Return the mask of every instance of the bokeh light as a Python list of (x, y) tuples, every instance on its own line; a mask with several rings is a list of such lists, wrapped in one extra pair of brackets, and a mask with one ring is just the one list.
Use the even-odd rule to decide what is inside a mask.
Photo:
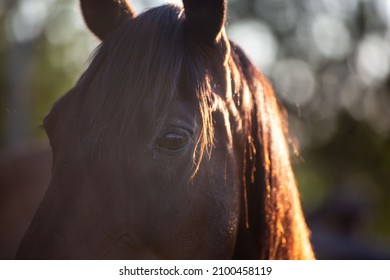
[(325, 14), (320, 14), (314, 18), (314, 20), (312, 23), (311, 35), (313, 38), (317, 48), (321, 54), (327, 59), (335, 59), (337, 60), (345, 58), (350, 50), (350, 37), (349, 32), (343, 21)]
[(272, 79), (276, 81), (277, 91), (283, 100), (292, 105), (296, 105), (303, 107), (310, 102), (314, 95), (316, 84), (315, 78), (309, 65), (305, 62), (301, 60), (293, 59), (287, 59), (285, 60), (281, 60), (276, 63), (272, 71)]
[(368, 34), (359, 44), (356, 57), (356, 66), (360, 77), (363, 81), (369, 85), (374, 85), (384, 81), (388, 77), (390, 69), (390, 43), (387, 39), (382, 36), (378, 34)]
[(240, 21), (239, 23), (229, 26), (228, 34), (231, 39), (236, 42), (246, 51), (253, 62), (262, 69), (263, 72), (268, 73), (272, 64), (273, 64), (277, 54), (278, 48), (277, 42), (268, 26), (258, 21), (249, 20), (247, 21)]
[(48, 12), (47, 5), (41, 0), (29, 1), (26, 0), (17, 2), (16, 8), (7, 19), (6, 25), (7, 29), (7, 35), (9, 40), (14, 41), (20, 42), (32, 40), (40, 34), (44, 26), (45, 20), (47, 16)]

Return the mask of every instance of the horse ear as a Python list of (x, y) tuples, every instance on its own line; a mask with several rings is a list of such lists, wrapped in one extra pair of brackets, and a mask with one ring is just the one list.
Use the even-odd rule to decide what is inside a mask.
[(84, 19), (86, 23), (89, 28), (96, 36), (102, 40), (109, 34), (111, 33), (128, 20), (135, 17), (135, 13), (130, 4), (128, 0), (80, 0), (81, 9), (83, 14)]
[(190, 33), (195, 36), (203, 39), (209, 42), (213, 42), (218, 39), (226, 20), (226, 16), (227, 8), (226, 0), (183, 0), (184, 8), (186, 16), (186, 25)]

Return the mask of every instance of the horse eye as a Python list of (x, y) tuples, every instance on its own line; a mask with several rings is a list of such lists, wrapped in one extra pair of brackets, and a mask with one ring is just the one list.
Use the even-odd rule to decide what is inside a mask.
[(157, 145), (159, 148), (163, 148), (172, 151), (177, 151), (183, 148), (188, 142), (188, 137), (177, 133), (171, 132), (168, 133), (159, 137), (158, 136)]

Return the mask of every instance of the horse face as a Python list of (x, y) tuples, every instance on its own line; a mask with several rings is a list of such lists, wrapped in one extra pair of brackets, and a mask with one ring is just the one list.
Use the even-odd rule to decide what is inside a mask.
[[(219, 17), (212, 26), (217, 25), (205, 38), (200, 37), (204, 48), (210, 52), (214, 66), (198, 73), (202, 81), (207, 74), (217, 86), (212, 86), (203, 92), (204, 96), (197, 92), (197, 78), (191, 77), (191, 70), (181, 66), (180, 74), (167, 87), (160, 79), (169, 79), (170, 74), (157, 66), (165, 63), (156, 63), (129, 73), (129, 87), (115, 83), (122, 90), (111, 92), (107, 98), (105, 89), (116, 85), (99, 86), (99, 81), (113, 80), (111, 66), (117, 67), (124, 58), (116, 50), (117, 44), (130, 48), (144, 39), (132, 38), (127, 45), (99, 30), (94, 32), (104, 39), (100, 52), (95, 60), (76, 86), (56, 104), (45, 120), (45, 127), (49, 136), (54, 156), (52, 180), (49, 189), (19, 250), (18, 258), (86, 258), (90, 259), (103, 258), (181, 258), (185, 259), (196, 258), (220, 259), (232, 257), (237, 232), (240, 208), (239, 172), (240, 168), (234, 151), (227, 108), (224, 103), (226, 84), (225, 75), (218, 70), (226, 67), (226, 46), (221, 50), (222, 43), (216, 43), (216, 38), (221, 34), (222, 22)], [(127, 25), (136, 30), (153, 18), (158, 23), (159, 13), (161, 24), (172, 19), (157, 9), (136, 19), (130, 20), (116, 32), (116, 36), (123, 37), (120, 33)], [(163, 84), (162, 89), (151, 88), (158, 96), (149, 93), (145, 86), (135, 86), (139, 81), (136, 72), (141, 76), (151, 74), (149, 84)], [(179, 45), (186, 49), (182, 54), (182, 65), (186, 63), (185, 54), (193, 50), (192, 42), (199, 40), (178, 34)], [(159, 41), (148, 26), (142, 32), (151, 34), (144, 48), (155, 54), (158, 50), (152, 44)], [(160, 60), (134, 52), (129, 60), (138, 62), (122, 67), (135, 67), (147, 59)], [(184, 22), (177, 32), (182, 34), (196, 32), (190, 23)], [(175, 18), (180, 17), (181, 9), (176, 7), (166, 7)], [(126, 98), (139, 105), (120, 109)], [(224, 19), (224, 1), (218, 11)], [(120, 6), (121, 14), (129, 15), (124, 6)], [(126, 133), (121, 133), (121, 127), (127, 127)], [(199, 64), (204, 68), (206, 57)], [(207, 116), (214, 121), (207, 124)], [(129, 110), (135, 110), (127, 119)], [(133, 38), (138, 35), (128, 31)], [(110, 114), (110, 105), (115, 112)]]
[(197, 103), (189, 100), (174, 99), (161, 132), (155, 138), (153, 131), (145, 127), (141, 133), (148, 136), (139, 138), (135, 135), (129, 139), (132, 146), (126, 185), (130, 188), (127, 192), (129, 199), (126, 205), (129, 224), (127, 229), (140, 243), (143, 248), (148, 248), (152, 254), (145, 257), (176, 258), (232, 258), (238, 222), (239, 204), (239, 197), (238, 168), (232, 148), (228, 145), (228, 141), (224, 127), (223, 118), (215, 117), (215, 141), (219, 142), (213, 149), (210, 155), (206, 155), (199, 164), (200, 169), (196, 170), (199, 150), (199, 143), (202, 131)]
[[(193, 89), (181, 88), (175, 95), (159, 133), (156, 134), (152, 127), (144, 124), (153, 109), (152, 102), (146, 102), (132, 125), (138, 129), (127, 138), (127, 158), (115, 156), (104, 162), (111, 166), (128, 166), (119, 170), (113, 169), (110, 177), (123, 178), (124, 182), (117, 183), (115, 192), (127, 196), (123, 203), (124, 212), (118, 214), (126, 217), (124, 233), (127, 237), (121, 242), (130, 242), (133, 247), (126, 246), (126, 257), (135, 258), (200, 258), (217, 259), (232, 258), (238, 224), (239, 206), (239, 171), (234, 152), (230, 144), (224, 121), (223, 114), (219, 111), (213, 112), (215, 145), (210, 154), (200, 158), (203, 126), (197, 101), (194, 94), (189, 98), (182, 98), (181, 91), (193, 91)], [(117, 257), (114, 250), (103, 257)], [(116, 246), (120, 249), (127, 244), (118, 242)], [(107, 184), (100, 189), (107, 188)], [(110, 232), (110, 227), (105, 230)]]
[(48, 190), (19, 248), (17, 258), (64, 259), (132, 258), (137, 259), (178, 258), (305, 259), (314, 258), (309, 239), (309, 235), (302, 212), (298, 192), (290, 163), (283, 119), (276, 99), (271, 87), (264, 77), (237, 46), (227, 40), (223, 30), (226, 15), (226, 0), (183, 0), (184, 9), (168, 5), (153, 9), (136, 17), (126, 0), (81, 0), (81, 7), (88, 26), (103, 42), (90, 66), (73, 89), (58, 101), (43, 122), (53, 150), (52, 179)]

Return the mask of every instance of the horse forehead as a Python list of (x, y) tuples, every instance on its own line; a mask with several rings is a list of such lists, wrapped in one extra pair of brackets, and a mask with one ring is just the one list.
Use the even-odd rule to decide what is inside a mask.
[[(158, 100), (152, 96), (148, 96), (142, 101), (141, 115), (150, 120), (151, 121), (155, 121), (152, 119), (152, 112), (159, 109), (166, 110), (167, 114), (167, 118), (172, 122), (176, 122), (178, 125), (182, 122), (193, 122), (194, 117), (195, 117), (199, 114), (198, 103), (195, 93), (192, 96), (187, 94), (183, 94), (179, 88), (173, 95), (171, 101), (164, 104), (157, 104)], [(158, 94), (165, 94), (163, 91)], [(160, 108), (164, 106), (166, 108)]]

